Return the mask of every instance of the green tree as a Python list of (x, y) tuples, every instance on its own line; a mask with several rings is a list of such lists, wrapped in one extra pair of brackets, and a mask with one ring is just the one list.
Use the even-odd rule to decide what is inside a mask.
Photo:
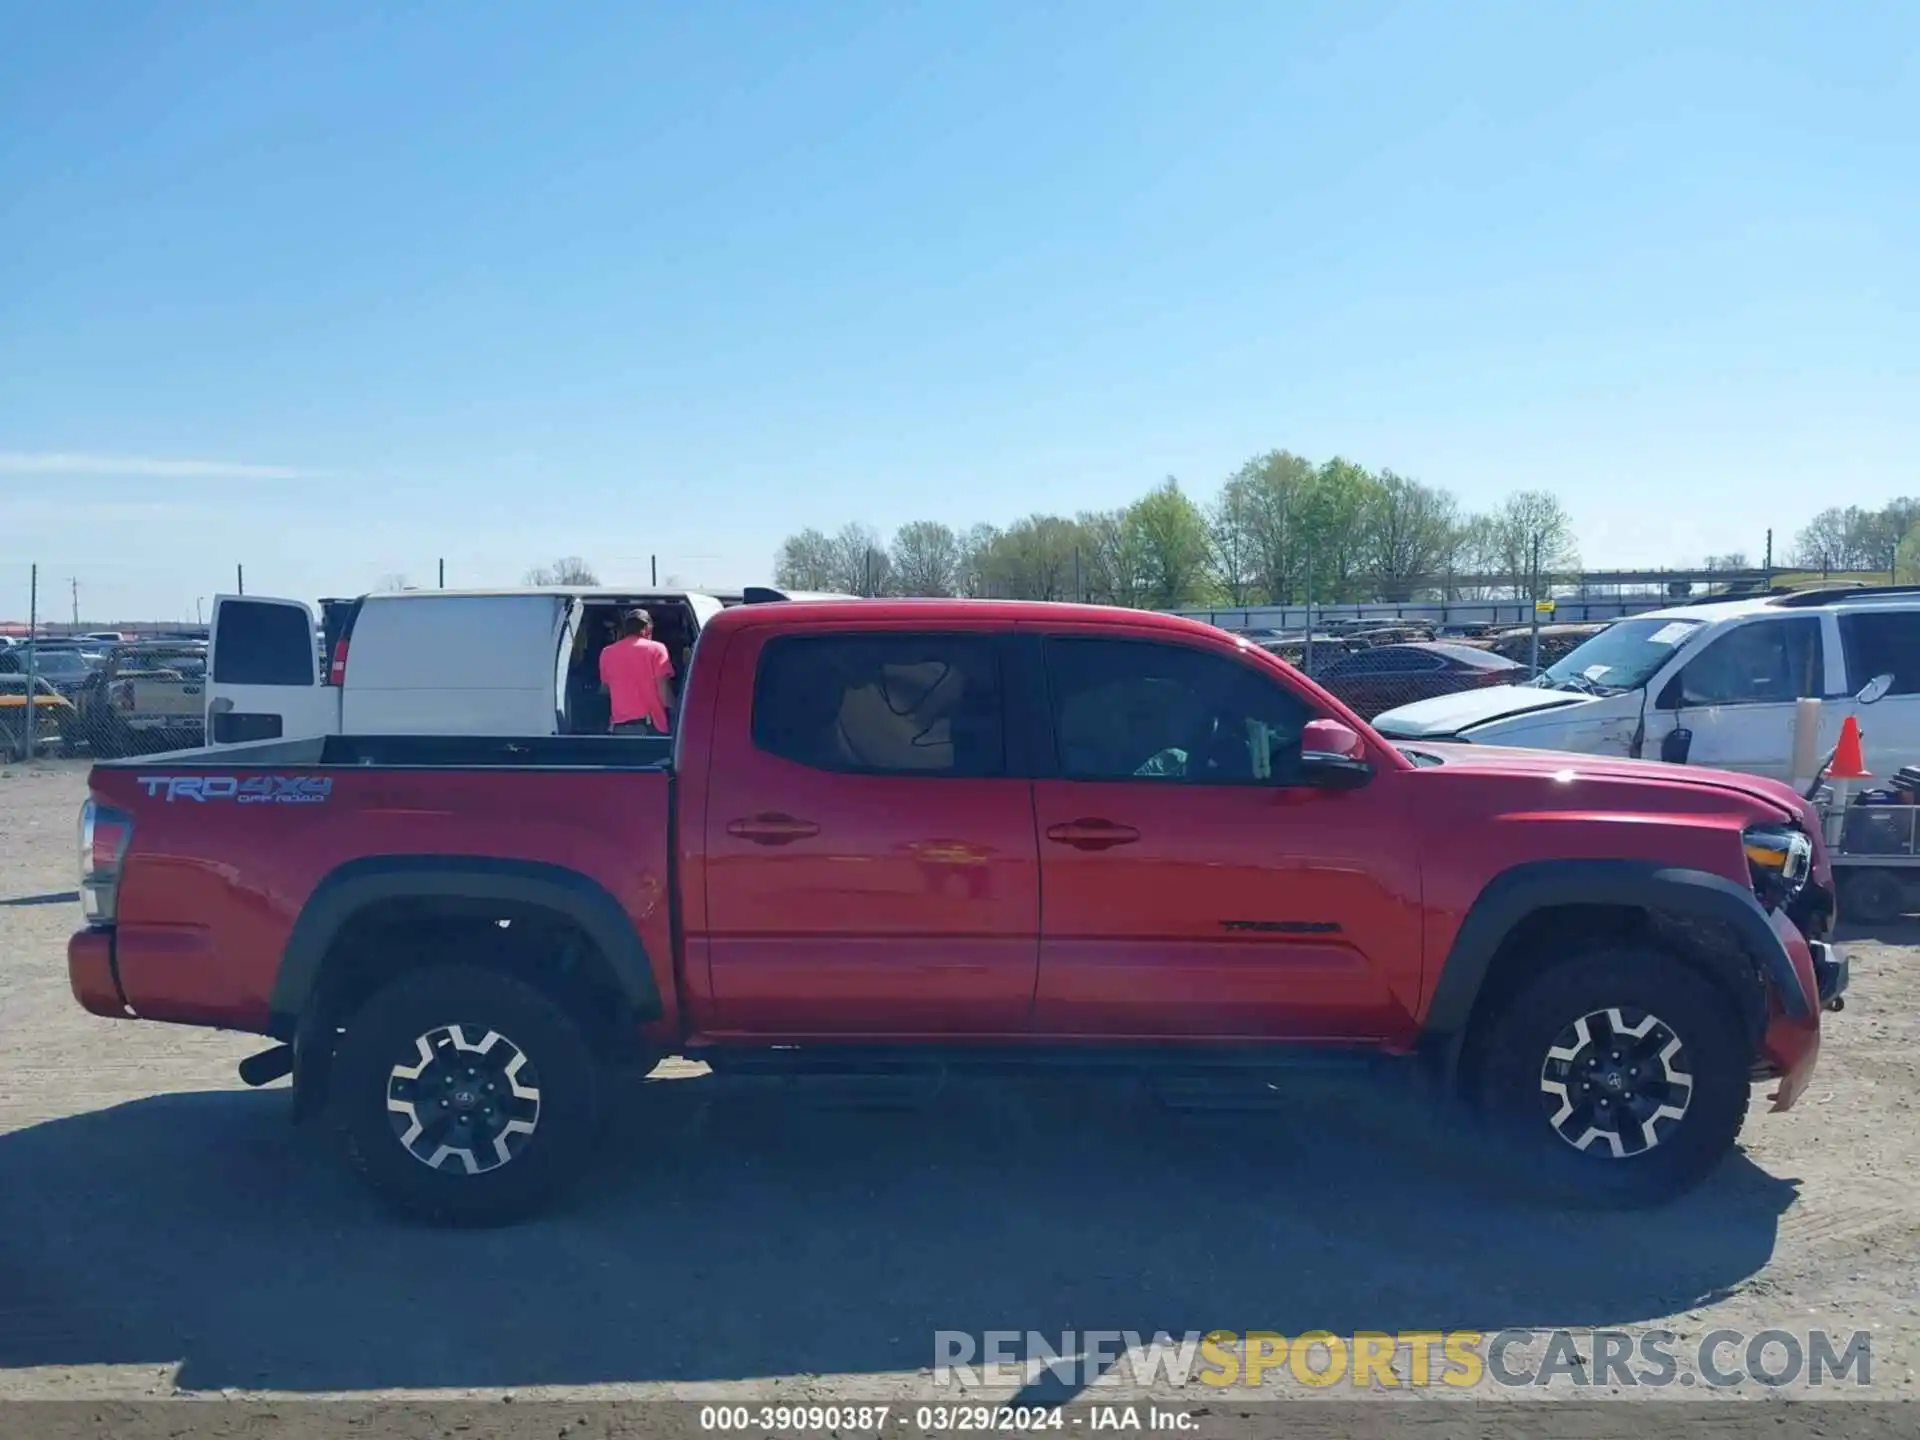
[(995, 535), (982, 556), (987, 592), (997, 598), (1057, 601), (1073, 598), (1076, 551), (1081, 547), (1079, 529), (1072, 521), (1060, 516), (1036, 514), (1018, 521)]
[(1302, 488), (1299, 509), (1304, 591), (1316, 602), (1336, 602), (1363, 599), (1366, 558), (1366, 517), (1374, 506), (1379, 481), (1362, 467), (1338, 457), (1320, 466)]
[(1236, 492), (1230, 508), (1241, 530), (1243, 553), (1250, 556), (1249, 603), (1282, 603), (1297, 598), (1304, 569), (1302, 550), (1304, 495), (1313, 480), (1316, 468), (1303, 458), (1286, 451), (1274, 451), (1247, 461), (1227, 482), (1228, 492)]
[(1205, 597), (1211, 547), (1205, 515), (1182, 490), (1172, 477), (1128, 508), (1124, 522), (1138, 548), (1145, 602), (1150, 609), (1178, 609), (1193, 606)]

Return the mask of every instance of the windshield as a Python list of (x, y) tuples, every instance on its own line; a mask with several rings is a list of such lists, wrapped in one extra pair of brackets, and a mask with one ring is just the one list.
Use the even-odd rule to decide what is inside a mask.
[(1611, 693), (1643, 686), (1681, 646), (1705, 625), (1705, 621), (1647, 618), (1621, 620), (1577, 647), (1530, 683), (1543, 687), (1586, 691), (1590, 693)]

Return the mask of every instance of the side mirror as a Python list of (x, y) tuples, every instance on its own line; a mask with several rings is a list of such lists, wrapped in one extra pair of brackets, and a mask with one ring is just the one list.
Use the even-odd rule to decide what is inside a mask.
[(1372, 777), (1372, 768), (1365, 758), (1365, 745), (1358, 733), (1342, 722), (1318, 718), (1303, 726), (1300, 773), (1302, 784), (1329, 789), (1352, 789), (1365, 784)]
[(1355, 760), (1365, 760), (1365, 746), (1357, 732), (1340, 721), (1328, 719), (1315, 719), (1304, 725), (1302, 733), (1302, 749), (1304, 753), (1326, 755)]
[(1688, 761), (1693, 734), (1689, 728), (1675, 728), (1667, 733), (1662, 740), (1660, 757), (1663, 762), (1674, 764), (1684, 764)]
[(1892, 674), (1883, 673), (1875, 676), (1861, 689), (1855, 697), (1856, 704), (1871, 705), (1889, 693), (1895, 678)]

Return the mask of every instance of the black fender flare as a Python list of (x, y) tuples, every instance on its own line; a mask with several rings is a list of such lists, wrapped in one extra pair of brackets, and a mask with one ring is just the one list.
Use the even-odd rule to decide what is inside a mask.
[(270, 999), (271, 1033), (291, 1039), (301, 1017), (310, 1012), (326, 955), (343, 928), (367, 906), (389, 900), (449, 898), (499, 901), (547, 908), (573, 921), (605, 957), (625, 998), (640, 1022), (655, 1019), (664, 1013), (650, 958), (628, 914), (602, 885), (578, 871), (541, 862), (465, 855), (368, 856), (345, 863), (325, 876), (304, 905), (286, 945)]
[(1457, 1054), (1489, 970), (1504, 941), (1528, 915), (1550, 907), (1583, 904), (1622, 906), (1725, 923), (1758, 973), (1778, 995), (1787, 1014), (1801, 1018), (1813, 1012), (1790, 957), (1751, 888), (1711, 872), (1635, 860), (1564, 859), (1522, 863), (1500, 873), (1483, 888), (1457, 932), (1435, 986), (1422, 1028), (1421, 1049), (1445, 1057), (1449, 1068)]

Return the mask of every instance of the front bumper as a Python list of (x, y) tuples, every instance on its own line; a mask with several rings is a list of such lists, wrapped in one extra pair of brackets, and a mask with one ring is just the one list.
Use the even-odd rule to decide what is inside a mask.
[(1850, 979), (1850, 967), (1844, 951), (1827, 941), (1807, 939), (1782, 912), (1775, 911), (1772, 917), (1774, 931), (1790, 960), (1801, 991), (1800, 1004), (1788, 1009), (1776, 991), (1769, 1022), (1762, 1037), (1756, 1078), (1777, 1078), (1779, 1082), (1770, 1099), (1773, 1112), (1789, 1110), (1809, 1086), (1819, 1058), (1822, 1013), (1842, 1009), (1842, 998)]
[(1850, 963), (1846, 952), (1839, 946), (1820, 941), (1807, 941), (1816, 978), (1819, 1008), (1824, 1011), (1838, 1011), (1844, 1008), (1844, 994), (1850, 982)]

